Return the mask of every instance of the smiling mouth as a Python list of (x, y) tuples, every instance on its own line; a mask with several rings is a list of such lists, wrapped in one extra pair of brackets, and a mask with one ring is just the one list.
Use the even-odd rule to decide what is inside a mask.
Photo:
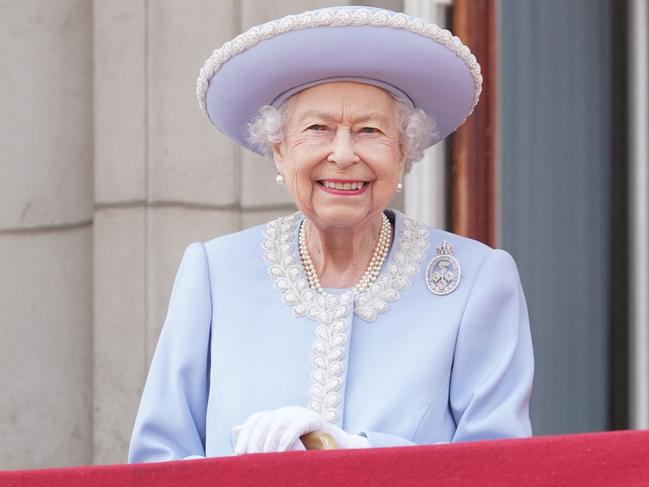
[(353, 180), (333, 180), (329, 179), (327, 180), (319, 180), (318, 183), (325, 191), (336, 194), (359, 194), (363, 192), (369, 184), (369, 181)]

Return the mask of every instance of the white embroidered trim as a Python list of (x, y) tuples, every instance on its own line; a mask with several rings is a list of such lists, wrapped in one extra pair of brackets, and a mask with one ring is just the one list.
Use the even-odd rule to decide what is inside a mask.
[(370, 322), (376, 320), (379, 314), (388, 310), (388, 304), (397, 301), (400, 296), (398, 290), (402, 290), (411, 286), (411, 278), (420, 270), (418, 265), (424, 257), (424, 252), (428, 245), (427, 240), (428, 231), (424, 225), (399, 213), (402, 223), (402, 228), (399, 237), (399, 247), (395, 253), (392, 261), (387, 269), (368, 290), (356, 296), (355, 314), (366, 321)]
[(400, 214), (403, 227), (399, 236), (399, 246), (387, 271), (366, 291), (354, 297), (353, 292), (346, 292), (339, 295), (317, 293), (309, 287), (294, 255), (293, 244), (302, 215), (298, 212), (287, 217), (279, 218), (267, 224), (263, 246), (270, 276), (274, 279), (276, 289), (282, 292), (283, 302), (292, 307), (294, 316), (306, 316), (318, 323), (311, 362), (313, 369), (311, 373), (312, 384), (309, 390), (311, 400), (309, 407), (330, 423), (335, 424), (339, 417), (338, 407), (342, 396), (337, 392), (342, 388), (347, 324), (346, 318), (355, 303), (355, 314), (366, 321), (375, 321), (379, 313), (387, 311), (390, 303), (397, 301), (400, 296), (398, 291), (411, 286), (411, 277), (419, 271), (418, 263), (422, 260), (427, 246), (427, 231), (425, 226)]
[(474, 99), (467, 116), (471, 114), (477, 104), (482, 88), (482, 77), (479, 63), (468, 47), (463, 44), (460, 39), (449, 31), (419, 18), (412, 18), (402, 13), (391, 15), (384, 11), (372, 12), (364, 8), (338, 10), (335, 14), (329, 10), (323, 10), (318, 12), (310, 11), (297, 15), (291, 15), (253, 27), (214, 50), (201, 69), (197, 81), (196, 94), (201, 108), (207, 116), (206, 96), (209, 80), (231, 58), (264, 40), (288, 32), (324, 26), (341, 27), (352, 25), (365, 25), (406, 30), (430, 39), (446, 47), (464, 61), (474, 80)]

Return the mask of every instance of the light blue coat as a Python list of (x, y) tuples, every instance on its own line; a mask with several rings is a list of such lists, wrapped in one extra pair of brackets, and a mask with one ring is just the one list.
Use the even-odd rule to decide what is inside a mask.
[[(235, 442), (232, 429), (253, 413), (294, 404), (312, 408), (325, 419), (350, 433), (366, 435), (372, 447), (531, 436), (528, 408), (534, 368), (527, 308), (515, 263), (508, 253), (450, 233), (428, 228), (396, 212), (388, 211), (395, 224), (395, 239), (379, 279), (370, 290), (355, 297), (349, 290), (331, 290), (328, 298), (311, 290), (306, 284), (297, 252), (297, 232), (303, 217), (300, 213), (204, 243), (193, 243), (186, 249), (175, 280), (168, 312), (143, 393), (130, 444), (129, 462), (172, 460), (197, 455), (210, 457), (232, 455)], [(448, 295), (434, 295), (426, 285), (426, 266), (444, 239), (452, 244), (463, 273), (458, 287)]]

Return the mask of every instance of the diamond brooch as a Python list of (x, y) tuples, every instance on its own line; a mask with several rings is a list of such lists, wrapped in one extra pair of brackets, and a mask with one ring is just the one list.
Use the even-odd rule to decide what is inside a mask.
[(432, 293), (441, 296), (446, 295), (452, 292), (458, 287), (461, 277), (461, 268), (458, 260), (452, 255), (453, 249), (452, 245), (445, 240), (436, 248), (437, 254), (429, 263), (426, 272), (426, 282), (429, 289)]

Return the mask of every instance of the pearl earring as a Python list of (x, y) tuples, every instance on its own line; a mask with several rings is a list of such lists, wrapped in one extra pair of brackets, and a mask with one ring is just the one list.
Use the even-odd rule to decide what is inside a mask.
[(285, 178), (282, 173), (278, 173), (275, 179), (276, 183), (279, 185), (284, 185), (285, 183)]
[(403, 185), (401, 181), (397, 184), (396, 188), (396, 192), (401, 192), (403, 189)]

